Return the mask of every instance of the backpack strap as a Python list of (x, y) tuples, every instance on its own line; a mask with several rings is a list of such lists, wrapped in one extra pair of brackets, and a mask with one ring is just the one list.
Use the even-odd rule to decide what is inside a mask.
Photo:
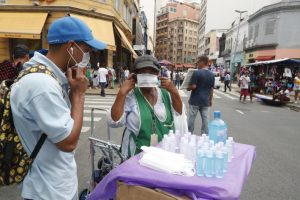
[[(60, 86), (63, 84), (61, 84), (56, 76), (51, 69), (48, 68), (43, 65), (33, 65), (33, 66), (23, 69), (15, 80), (14, 83), (18, 82), (19, 80), (29, 74), (37, 73), (41, 73), (46, 74), (50, 76), (56, 80), (59, 84)], [(45, 141), (47, 137), (47, 136), (44, 132), (39, 139), (33, 151), (30, 156), (30, 157), (32, 160), (32, 161), (31, 165), (39, 152)]]
[(15, 80), (14, 83), (18, 82), (20, 79), (29, 74), (36, 73), (41, 73), (49, 75), (53, 78), (61, 85), (62, 85), (56, 76), (51, 69), (48, 68), (43, 65), (39, 64), (40, 65), (34, 65), (30, 67), (24, 69), (20, 72), (18, 76)]

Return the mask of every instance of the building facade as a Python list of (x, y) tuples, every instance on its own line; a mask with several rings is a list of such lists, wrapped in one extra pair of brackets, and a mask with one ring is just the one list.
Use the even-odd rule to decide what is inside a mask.
[(249, 36), (247, 41), (245, 50), (246, 54), (245, 58), (247, 63), (252, 63), (257, 61), (261, 61), (284, 58), (293, 58), (300, 59), (300, 36), (299, 38), (300, 30), (299, 20), (300, 18), (300, 1), (291, 0), (287, 0), (282, 2), (268, 6), (262, 8), (249, 17)]
[(156, 49), (155, 53), (156, 57), (160, 60), (168, 60), (174, 63), (194, 63), (197, 56), (197, 48), (199, 17), (199, 4), (194, 4), (171, 2), (173, 3), (168, 3), (165, 7), (161, 8), (159, 15), (157, 16), (156, 43)]
[[(235, 18), (239, 15), (235, 12), (235, 10), (240, 10), (247, 11), (249, 15), (255, 12), (263, 6), (268, 5), (275, 2), (282, 1), (280, 0), (234, 0), (227, 1), (215, 0), (201, 0), (200, 6), (200, 10), (199, 29), (198, 52), (199, 55), (203, 55), (205, 50), (205, 36), (210, 30), (221, 29), (227, 29)], [(229, 9), (223, 9), (227, 7)]]
[(225, 68), (233, 73), (235, 73), (242, 65), (246, 64), (245, 60), (245, 56), (244, 49), (246, 45), (246, 42), (248, 38), (248, 21), (249, 17), (245, 15), (242, 19), (238, 18), (234, 21), (233, 22), (230, 29), (226, 32), (226, 37), (225, 48), (223, 52), (221, 54), (223, 58)]
[(137, 57), (136, 52), (132, 49), (133, 41), (138, 42), (141, 40), (141, 32), (134, 23), (138, 24), (137, 20), (138, 16), (139, 1), (131, 0), (104, 0), (100, 1), (88, 0), (83, 1), (69, 0), (37, 0), (33, 1), (25, 0), (7, 0), (2, 2), (0, 9), (0, 60), (9, 59), (13, 46), (19, 43), (27, 44), (31, 51), (42, 49), (48, 49), (47, 36), (47, 31), (51, 23), (55, 20), (67, 15), (76, 17), (84, 21), (91, 29), (95, 38), (104, 42), (107, 44), (107, 49), (91, 53), (91, 65), (95, 66), (98, 61), (105, 66), (113, 66), (117, 64), (131, 66), (133, 59)]
[(205, 55), (209, 58), (210, 64), (216, 65), (216, 62), (218, 58), (220, 53), (219, 54), (220, 50), (219, 51), (220, 46), (219, 41), (223, 34), (226, 33), (227, 30), (219, 29), (217, 30), (212, 30), (208, 32), (205, 36), (204, 51), (204, 55)]

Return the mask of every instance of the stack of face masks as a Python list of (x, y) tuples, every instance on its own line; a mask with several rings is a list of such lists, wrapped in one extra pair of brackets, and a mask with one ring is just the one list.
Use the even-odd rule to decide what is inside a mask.
[(144, 146), (140, 148), (145, 152), (139, 162), (142, 166), (158, 171), (166, 173), (184, 176), (194, 176), (195, 172), (195, 170), (193, 162), (185, 159), (184, 156), (185, 155), (168, 152), (162, 149), (154, 147), (146, 147)]
[(137, 85), (135, 86), (140, 87), (158, 87), (159, 85), (159, 83), (158, 76), (151, 74), (137, 74)]

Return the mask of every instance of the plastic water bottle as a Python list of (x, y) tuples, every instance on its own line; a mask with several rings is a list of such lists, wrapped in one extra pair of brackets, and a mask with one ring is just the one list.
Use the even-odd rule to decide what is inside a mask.
[(206, 153), (206, 158), (204, 168), (206, 178), (207, 177), (211, 177), (213, 176), (212, 172), (213, 168), (212, 170), (213, 163), (212, 165), (213, 161), (213, 154), (212, 150), (207, 150)]
[(221, 149), (223, 156), (223, 171), (226, 172), (227, 172), (228, 168), (228, 152), (226, 147), (224, 145)]
[(232, 158), (234, 158), (234, 147), (235, 143), (233, 139), (233, 137), (228, 137), (228, 141), (232, 144)]
[(228, 162), (231, 162), (232, 158), (233, 152), (232, 153), (233, 150), (231, 142), (227, 141), (229, 142), (226, 142), (226, 146), (228, 154)]
[(163, 137), (162, 144), (162, 148), (167, 151), (168, 140), (167, 142), (168, 135), (166, 133)]
[(206, 157), (205, 156), (205, 151), (203, 149), (199, 149), (197, 153), (197, 157), (196, 168), (197, 176), (204, 176), (204, 169)]
[(222, 152), (220, 151), (216, 151), (215, 162), (215, 176), (218, 178), (223, 178), (224, 175), (223, 162), (224, 161)]
[(225, 143), (227, 139), (227, 133), (228, 129), (227, 125), (221, 118), (221, 112), (219, 111), (215, 111), (214, 114), (214, 120), (209, 123), (209, 136), (210, 140), (212, 140), (216, 143), (220, 142), (224, 142)]
[(191, 142), (188, 144), (187, 153), (187, 159), (192, 161), (195, 162), (196, 160), (196, 153), (197, 153), (196, 151), (197, 147), (196, 149), (196, 144)]
[(215, 146), (214, 146), (210, 148), (212, 152), (212, 171), (213, 177), (216, 173), (215, 167), (216, 155), (216, 150)]

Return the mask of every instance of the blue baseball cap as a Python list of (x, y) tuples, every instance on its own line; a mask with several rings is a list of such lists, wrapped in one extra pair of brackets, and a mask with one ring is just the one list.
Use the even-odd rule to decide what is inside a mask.
[(102, 42), (97, 40), (93, 37), (91, 29), (81, 20), (77, 18), (68, 16), (66, 16), (55, 21), (50, 25), (47, 36), (49, 45), (50, 44), (61, 44), (66, 43), (70, 41), (80, 42), (84, 42), (93, 48), (97, 49), (98, 50), (102, 50), (106, 48), (106, 44)]

